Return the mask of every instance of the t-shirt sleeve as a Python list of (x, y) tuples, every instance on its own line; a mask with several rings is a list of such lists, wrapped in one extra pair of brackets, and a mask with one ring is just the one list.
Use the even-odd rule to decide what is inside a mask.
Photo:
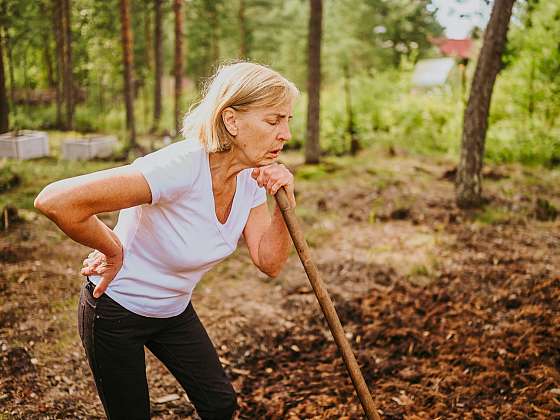
[(150, 188), (152, 197), (151, 205), (173, 201), (174, 199), (190, 190), (192, 186), (192, 155), (178, 147), (177, 144), (172, 144), (157, 151), (135, 159), (130, 165), (139, 170), (146, 180)]
[(256, 207), (266, 202), (267, 201), (266, 190), (264, 187), (259, 187), (256, 181), (251, 177), (252, 184), (254, 189), (253, 198), (252, 204), (251, 207), (252, 208)]

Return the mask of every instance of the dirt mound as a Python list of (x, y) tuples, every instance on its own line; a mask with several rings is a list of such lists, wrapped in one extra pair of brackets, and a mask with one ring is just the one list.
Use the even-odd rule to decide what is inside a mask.
[[(346, 301), (334, 295), (337, 310), (375, 400), (385, 419), (420, 418), (513, 418), (552, 418), (560, 415), (560, 355), (557, 350), (560, 346), (560, 278), (541, 266), (535, 271), (535, 260), (521, 248), (512, 255), (515, 233), (511, 231), (512, 243), (503, 232), (498, 240), (490, 228), (479, 232), (465, 231), (459, 233), (464, 249), (442, 272), (436, 282), (426, 287), (416, 287), (386, 272), (383, 283), (392, 285), (385, 289), (373, 288), (363, 296)], [(293, 326), (264, 337), (239, 367), (247, 373), (231, 373), (241, 386), (243, 418), (362, 418), (361, 410), (343, 363), (318, 306), (300, 296), (312, 297), (309, 289), (301, 288), (286, 294)], [(339, 262), (323, 272), (327, 281), (347, 276), (359, 282), (360, 273), (351, 262)], [(383, 276), (363, 266), (361, 275), (376, 285)], [(530, 247), (531, 239), (526, 237), (523, 242)]]

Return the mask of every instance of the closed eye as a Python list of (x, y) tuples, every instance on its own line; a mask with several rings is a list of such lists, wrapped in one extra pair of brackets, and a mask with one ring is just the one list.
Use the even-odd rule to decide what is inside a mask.
[(278, 124), (278, 121), (276, 121), (270, 122), (272, 121), (267, 121), (268, 124), (274, 126)]

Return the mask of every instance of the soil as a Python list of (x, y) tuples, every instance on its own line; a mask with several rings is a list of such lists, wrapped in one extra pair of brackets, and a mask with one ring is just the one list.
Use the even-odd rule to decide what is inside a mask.
[[(546, 180), (532, 170), (514, 166), (490, 167), (484, 186), (489, 203), (484, 210), (464, 212), (454, 205), (449, 162), (408, 156), (400, 152), (386, 156), (366, 157), (331, 167), (326, 175), (297, 182), (298, 213), (316, 263), (333, 301), (382, 419), (560, 419), (560, 222), (537, 217), (539, 199), (558, 207), (559, 173), (548, 172)], [(280, 276), (270, 280), (252, 265), (245, 246), (240, 246), (233, 256), (211, 270), (194, 292), (193, 302), (238, 393), (239, 419), (358, 419), (364, 416), (347, 372), (295, 251)], [(70, 240), (48, 219), (20, 210), (25, 220), (0, 233), (0, 419), (88, 419), (105, 418), (75, 326), (81, 262), (90, 250)], [(146, 352), (153, 419), (198, 418), (184, 391), (155, 357)], [(117, 215), (107, 213), (102, 219), (112, 227)], [(287, 161), (297, 173), (297, 161)]]

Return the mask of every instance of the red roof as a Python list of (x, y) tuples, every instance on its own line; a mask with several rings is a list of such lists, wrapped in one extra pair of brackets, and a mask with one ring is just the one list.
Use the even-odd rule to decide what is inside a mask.
[(443, 55), (448, 56), (464, 58), (470, 58), (472, 52), (473, 42), (471, 38), (459, 39), (437, 38), (432, 38), (430, 41), (439, 48), (440, 51)]

